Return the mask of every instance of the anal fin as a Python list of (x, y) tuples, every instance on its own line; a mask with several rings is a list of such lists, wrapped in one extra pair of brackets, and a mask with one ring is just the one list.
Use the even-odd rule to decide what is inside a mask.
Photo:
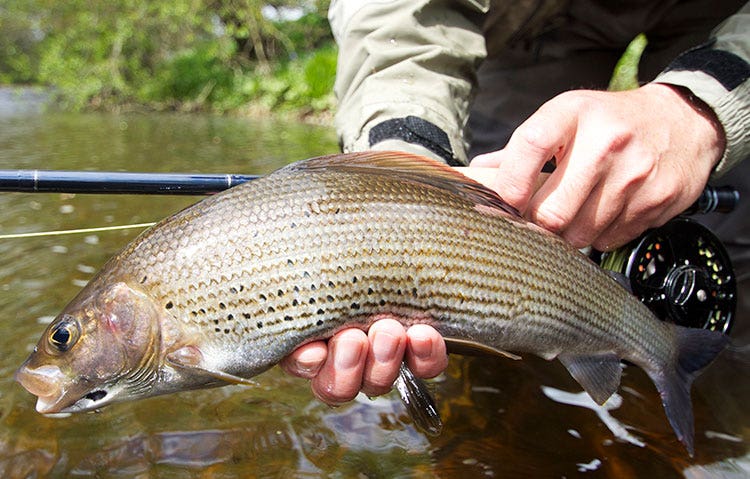
[(239, 384), (252, 386), (256, 386), (257, 383), (249, 379), (219, 370), (206, 364), (205, 360), (202, 353), (199, 348), (189, 345), (180, 348), (166, 355), (167, 361), (171, 364), (182, 369), (190, 370), (213, 378), (229, 384)]
[(601, 405), (616, 391), (620, 383), (622, 371), (619, 357), (613, 353), (600, 353), (602, 354), (586, 355), (562, 354), (558, 357), (574, 379), (579, 383), (595, 402)]

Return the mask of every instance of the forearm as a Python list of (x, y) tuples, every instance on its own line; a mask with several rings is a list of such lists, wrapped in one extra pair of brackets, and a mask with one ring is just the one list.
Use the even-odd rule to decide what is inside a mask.
[(714, 170), (713, 177), (720, 176), (750, 155), (750, 130), (747, 126), (750, 122), (750, 33), (750, 4), (746, 4), (739, 12), (717, 27), (708, 43), (684, 53), (673, 62), (653, 81), (686, 88), (712, 110), (722, 129), (726, 141), (724, 153)]
[(339, 102), (336, 127), (344, 151), (399, 146), (421, 152), (455, 164), (467, 163), (465, 127), (473, 90), (476, 85), (475, 70), (486, 54), (480, 21), (489, 1), (467, 1), (459, 2), (394, 0), (373, 2), (332, 1), (329, 17), (339, 48), (339, 61), (335, 89)]

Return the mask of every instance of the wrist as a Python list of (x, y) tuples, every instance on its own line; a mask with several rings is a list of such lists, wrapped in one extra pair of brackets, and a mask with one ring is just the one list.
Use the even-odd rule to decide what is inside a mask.
[[(726, 134), (716, 114), (710, 106), (698, 97), (687, 87), (665, 83), (650, 83), (648, 87), (657, 88), (667, 97), (678, 101), (682, 111), (686, 115), (686, 128), (694, 129), (711, 152), (712, 159), (710, 168), (714, 169), (721, 159), (726, 147)], [(690, 117), (693, 121), (687, 121)]]

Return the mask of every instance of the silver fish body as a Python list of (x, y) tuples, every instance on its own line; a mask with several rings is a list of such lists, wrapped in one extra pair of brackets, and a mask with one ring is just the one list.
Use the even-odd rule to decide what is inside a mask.
[[(114, 257), (49, 327), (35, 352), (16, 374), (21, 383), (40, 397), (36, 407), (43, 412), (86, 410), (116, 401), (245, 380), (269, 368), (300, 345), (350, 326), (366, 327), (377, 315), (393, 315), (405, 324), (430, 323), (447, 338), (481, 344), (496, 350), (533, 353), (548, 359), (559, 358), (594, 399), (602, 403), (619, 387), (621, 358), (644, 368), (662, 393), (666, 412), (679, 438), (692, 450), (692, 416), (689, 393), (691, 378), (725, 347), (726, 337), (705, 330), (689, 330), (658, 321), (645, 306), (596, 265), (558, 237), (523, 220), (494, 193), (441, 165), (399, 153), (337, 155), (301, 162), (202, 201), (151, 228)], [(104, 358), (101, 343), (122, 344), (116, 361)], [(59, 351), (58, 343), (71, 337), (76, 339)]]

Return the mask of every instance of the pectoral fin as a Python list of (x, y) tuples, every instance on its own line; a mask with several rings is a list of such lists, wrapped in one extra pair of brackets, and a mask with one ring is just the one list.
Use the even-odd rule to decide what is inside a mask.
[(561, 354), (558, 358), (567, 369), (573, 378), (579, 383), (595, 402), (601, 405), (616, 391), (620, 383), (622, 370), (619, 358), (613, 353), (603, 353), (601, 354), (583, 356), (570, 354)]
[(200, 374), (207, 375), (215, 379), (231, 384), (238, 384), (254, 386), (257, 385), (254, 381), (219, 370), (207, 364), (203, 354), (199, 348), (195, 346), (189, 345), (178, 349), (170, 353), (166, 357), (168, 362), (173, 365), (182, 369), (190, 370)]
[(443, 426), (435, 401), (428, 389), (426, 384), (420, 379), (414, 376), (405, 363), (401, 363), (400, 367), (399, 374), (394, 385), (398, 392), (400, 397), (415, 425), (418, 429), (427, 434), (433, 436), (439, 435)]
[(449, 353), (453, 353), (463, 355), (497, 355), (516, 360), (522, 359), (520, 356), (473, 341), (456, 338), (448, 338), (444, 338)]

